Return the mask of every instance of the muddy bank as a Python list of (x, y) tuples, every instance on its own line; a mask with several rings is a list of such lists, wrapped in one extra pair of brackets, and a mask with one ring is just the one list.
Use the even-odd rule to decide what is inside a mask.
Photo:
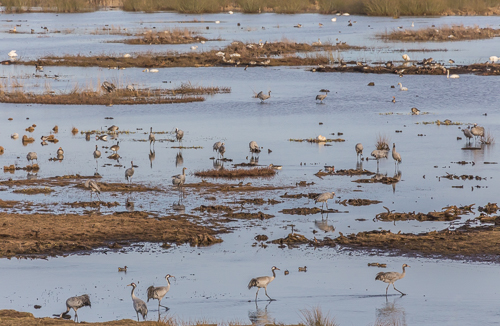
[(69, 214), (20, 214), (0, 213), (0, 257), (27, 256), (31, 257), (52, 256), (81, 251), (86, 251), (100, 247), (120, 248), (136, 242), (174, 243), (178, 244), (189, 243), (193, 245), (208, 245), (223, 241), (214, 236), (220, 231), (188, 221), (185, 216), (152, 217), (146, 212), (121, 212), (108, 215), (95, 213), (87, 215)]
[(349, 205), (354, 206), (365, 206), (375, 204), (382, 203), (382, 201), (365, 199), (348, 199), (341, 201), (338, 203), (345, 206)]
[(414, 30), (393, 30), (376, 36), (384, 40), (408, 42), (414, 42), (433, 41), (437, 42), (441, 41), (459, 41), (466, 40), (487, 39), (500, 36), (500, 30), (488, 27), (484, 28), (460, 25), (446, 26), (447, 25), (439, 27), (431, 27)]
[(222, 184), (212, 183), (202, 180), (202, 182), (185, 184), (183, 187), (212, 193), (213, 192), (248, 192), (261, 191), (278, 190), (282, 189), (293, 188), (291, 186), (287, 186), (277, 187), (269, 185), (259, 187), (253, 186), (251, 182), (245, 183), (241, 182), (237, 184)]
[(396, 234), (389, 231), (377, 231), (360, 232), (356, 234), (351, 234), (346, 236), (342, 235), (334, 239), (337, 244), (354, 249), (374, 249), (384, 251), (394, 251), (405, 254), (422, 255), (426, 256), (435, 255), (444, 256), (452, 258), (459, 258), (468, 257), (475, 260), (490, 260), (499, 261), (500, 247), (498, 239), (500, 238), (500, 226), (475, 227), (464, 226), (455, 230), (432, 231), (427, 233), (415, 234), (400, 233)]
[(471, 204), (471, 205), (459, 207), (453, 206), (444, 207), (441, 212), (417, 213), (413, 212), (405, 213), (391, 212), (388, 208), (384, 206), (387, 212), (377, 214), (376, 217), (377, 220), (388, 221), (404, 221), (408, 220), (429, 221), (450, 221), (460, 219), (462, 215), (472, 213), (472, 208), (475, 204)]
[(305, 207), (299, 207), (301, 208), (284, 209), (280, 211), (279, 212), (283, 214), (296, 215), (309, 215), (321, 213), (339, 213), (339, 211), (334, 209), (330, 209), (324, 210), (320, 208), (316, 207), (311, 208)]
[(232, 169), (227, 169), (223, 168), (219, 169), (214, 169), (198, 171), (194, 171), (194, 175), (198, 177), (219, 178), (230, 178), (228, 179), (236, 178), (240, 178), (259, 177), (268, 178), (272, 177), (276, 174), (276, 170), (271, 167), (254, 167), (256, 168), (244, 169), (240, 168)]

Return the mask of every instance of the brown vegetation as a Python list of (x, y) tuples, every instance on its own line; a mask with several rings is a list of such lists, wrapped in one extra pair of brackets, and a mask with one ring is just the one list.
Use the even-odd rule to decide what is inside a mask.
[(97, 247), (107, 246), (114, 242), (118, 242), (121, 246), (140, 241), (176, 243), (190, 243), (194, 245), (217, 243), (223, 241), (212, 236), (217, 233), (208, 227), (195, 224), (182, 217), (174, 216), (170, 217), (152, 218), (145, 212), (126, 212), (107, 215), (95, 214), (87, 215), (65, 214), (60, 215), (50, 214), (20, 214), (0, 213), (0, 225), (3, 225), (1, 237), (0, 257), (43, 255), (58, 255), (71, 252), (90, 250)]
[(215, 169), (199, 171), (195, 171), (194, 175), (198, 177), (223, 178), (236, 178), (259, 177), (270, 177), (274, 176), (277, 172), (273, 169), (268, 167), (256, 167), (249, 169), (224, 169), (226, 168), (219, 169)]
[(196, 35), (191, 31), (187, 29), (172, 29), (174, 30), (156, 31), (148, 31), (135, 36), (139, 36), (135, 38), (126, 39), (123, 41), (117, 41), (123, 43), (136, 45), (147, 44), (181, 44), (198, 43), (201, 41), (207, 41), (207, 39), (199, 35)]
[(472, 207), (474, 204), (466, 206), (460, 207), (454, 206), (444, 207), (441, 212), (417, 213), (413, 212), (405, 213), (391, 212), (388, 208), (384, 206), (387, 212), (377, 214), (376, 219), (384, 221), (404, 221), (408, 220), (429, 221), (450, 221), (460, 219), (462, 215), (468, 214), (472, 212)]
[(396, 30), (382, 34), (376, 35), (382, 39), (392, 41), (415, 42), (440, 41), (456, 41), (480, 39), (486, 39), (500, 36), (500, 29), (496, 29), (488, 27), (484, 28), (480, 28), (476, 26), (453, 25), (451, 26), (444, 25), (440, 27), (431, 27), (413, 30), (414, 29)]
[(366, 199), (346, 199), (344, 200), (339, 202), (339, 204), (346, 206), (348, 205), (355, 206), (365, 206), (369, 205), (382, 203), (382, 201)]

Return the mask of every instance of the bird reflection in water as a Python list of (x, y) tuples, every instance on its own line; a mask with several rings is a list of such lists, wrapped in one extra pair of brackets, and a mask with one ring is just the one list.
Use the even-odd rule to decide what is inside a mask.
[(382, 307), (376, 309), (376, 318), (375, 325), (399, 325), (403, 326), (407, 325), (406, 320), (406, 316), (405, 311), (403, 307), (396, 303), (402, 298), (395, 298), (391, 303), (386, 296), (386, 301)]
[(178, 213), (179, 214), (184, 214), (185, 212), (185, 207), (182, 203), (181, 205), (181, 200), (180, 200), (176, 203), (175, 201), (172, 205), (172, 209)]
[(268, 306), (270, 305), (272, 301), (269, 301), (266, 305), (264, 309), (259, 308), (256, 300), (255, 305), (255, 310), (249, 310), (248, 315), (249, 319), (253, 326), (254, 325), (259, 326), (263, 326), (269, 324), (274, 324), (275, 320), (271, 317), (267, 310)]
[(27, 173), (27, 180), (36, 180), (38, 177), (37, 173)]
[(218, 160), (220, 159), (216, 159), (214, 160), (213, 161), (213, 168), (216, 170), (220, 170), (224, 168), (224, 161)]
[(178, 167), (178, 166), (182, 166), (184, 162), (182, 153), (180, 150), (176, 155), (176, 159), (175, 166)]
[(135, 206), (133, 201), (129, 198), (131, 197), (127, 197), (125, 204), (125, 206), (127, 210), (127, 211), (132, 212), (134, 211), (134, 206)]
[(323, 213), (321, 221), (319, 220), (315, 220), (314, 223), (317, 228), (325, 232), (334, 232), (335, 230), (334, 226), (332, 225), (328, 225), (328, 214), (326, 214), (326, 218), (323, 218)]
[(400, 180), (401, 182), (402, 173), (399, 169), (396, 174), (393, 176), (394, 182), (392, 183), (393, 193), (395, 193), (396, 189), (396, 185)]
[(153, 161), (155, 160), (155, 151), (150, 149), (149, 156), (150, 166), (152, 170)]
[(356, 170), (358, 171), (362, 171), (363, 169), (363, 161), (357, 161), (356, 166)]

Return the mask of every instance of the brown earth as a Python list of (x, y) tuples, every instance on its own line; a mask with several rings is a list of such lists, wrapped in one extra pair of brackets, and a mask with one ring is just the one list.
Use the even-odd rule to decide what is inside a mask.
[(223, 241), (215, 237), (216, 231), (207, 226), (203, 226), (190, 221), (184, 216), (175, 216), (152, 218), (145, 212), (118, 212), (110, 215), (94, 214), (85, 215), (71, 214), (22, 214), (0, 213), (0, 257), (54, 255), (90, 250), (94, 248), (109, 246), (113, 247), (112, 243), (118, 243), (122, 246), (134, 242), (143, 242), (189, 243), (193, 245), (209, 245)]
[(387, 212), (377, 214), (376, 219), (384, 221), (403, 221), (407, 220), (430, 221), (450, 221), (460, 219), (462, 215), (472, 213), (472, 207), (475, 204), (471, 204), (471, 205), (459, 207), (453, 206), (444, 207), (441, 212), (417, 213), (413, 212), (405, 213), (391, 212), (388, 208), (384, 206)]
[(364, 206), (374, 204), (382, 203), (382, 201), (365, 199), (347, 199), (340, 202), (338, 203), (345, 206), (349, 205), (354, 206)]

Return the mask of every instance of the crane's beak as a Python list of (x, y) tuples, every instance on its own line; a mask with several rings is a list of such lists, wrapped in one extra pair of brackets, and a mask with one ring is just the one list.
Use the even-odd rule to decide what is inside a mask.
[(276, 270), (281, 270), (278, 268), (276, 268)]

